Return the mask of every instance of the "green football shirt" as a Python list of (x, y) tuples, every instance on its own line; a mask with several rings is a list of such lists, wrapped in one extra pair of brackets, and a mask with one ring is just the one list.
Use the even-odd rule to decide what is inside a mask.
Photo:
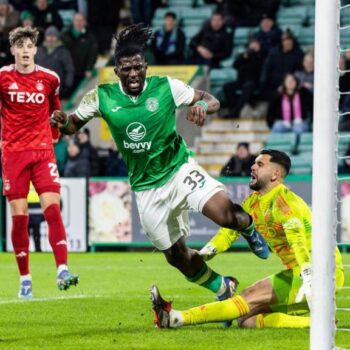
[(152, 76), (146, 79), (143, 91), (137, 96), (130, 96), (125, 93), (120, 82), (99, 85), (85, 95), (75, 113), (82, 121), (87, 121), (95, 117), (102, 117), (106, 122), (128, 168), (129, 180), (133, 191), (140, 191), (161, 186), (177, 171), (180, 166), (188, 161), (189, 151), (183, 139), (176, 131), (176, 119), (175, 114), (176, 108), (182, 105), (188, 105), (193, 101), (194, 89), (180, 81), (169, 77)]

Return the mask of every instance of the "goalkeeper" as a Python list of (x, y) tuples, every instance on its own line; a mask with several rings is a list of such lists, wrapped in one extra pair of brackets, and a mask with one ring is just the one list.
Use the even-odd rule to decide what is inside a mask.
[[(284, 185), (283, 180), (288, 175), (291, 165), (290, 157), (283, 152), (275, 150), (263, 150), (256, 159), (251, 172), (250, 188), (255, 191), (245, 199), (242, 206), (252, 217), (258, 230), (265, 239), (272, 251), (278, 255), (286, 269), (259, 281), (244, 290), (238, 295), (223, 301), (210, 303), (184, 311), (179, 311), (172, 309), (172, 304), (162, 299), (156, 286), (151, 287), (151, 299), (156, 318), (156, 325), (160, 328), (176, 327), (213, 322), (219, 322), (237, 319), (239, 326), (252, 328), (275, 327), (298, 328), (309, 327), (311, 319), (308, 315), (311, 305), (311, 210), (303, 200)], [(229, 229), (221, 228), (216, 235), (199, 253), (208, 260), (217, 254), (228, 249), (239, 236), (239, 232)], [(336, 288), (340, 289), (344, 282), (344, 276), (340, 252), (336, 248)]]

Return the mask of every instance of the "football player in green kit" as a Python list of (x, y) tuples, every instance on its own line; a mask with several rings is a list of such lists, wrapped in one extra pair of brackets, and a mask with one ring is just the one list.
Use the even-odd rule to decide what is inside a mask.
[(233, 294), (238, 283), (234, 278), (220, 275), (208, 267), (201, 255), (186, 246), (185, 238), (189, 233), (188, 209), (192, 208), (200, 212), (221, 226), (240, 231), (255, 254), (261, 258), (266, 259), (269, 253), (266, 243), (255, 229), (252, 219), (241, 207), (230, 200), (222, 184), (208, 175), (189, 155), (189, 151), (183, 139), (176, 131), (176, 123), (175, 110), (181, 106), (188, 106), (187, 120), (199, 126), (203, 126), (207, 114), (217, 112), (220, 107), (219, 101), (207, 92), (194, 89), (181, 81), (167, 76), (162, 77), (158, 76), (146, 77), (147, 65), (143, 50), (152, 33), (149, 29), (139, 24), (126, 27), (116, 38), (115, 61), (115, 73), (119, 78), (119, 82), (102, 84), (86, 94), (75, 112), (68, 116), (60, 111), (55, 111), (51, 117), (51, 125), (57, 127), (65, 134), (73, 134), (94, 117), (104, 118), (128, 168), (128, 174), (131, 187), (135, 194), (141, 223), (148, 237), (157, 249), (161, 250), (165, 255), (168, 263), (180, 270), (187, 279), (214, 292), (219, 300), (225, 299)]

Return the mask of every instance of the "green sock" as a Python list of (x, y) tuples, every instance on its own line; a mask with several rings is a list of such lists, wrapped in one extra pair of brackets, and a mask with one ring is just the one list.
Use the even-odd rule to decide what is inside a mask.
[(252, 220), (251, 224), (245, 229), (239, 232), (241, 232), (241, 233), (244, 237), (248, 237), (252, 235), (254, 231), (255, 227), (254, 221)]
[(222, 288), (223, 281), (223, 277), (208, 267), (206, 263), (204, 263), (202, 268), (201, 269), (195, 276), (188, 278), (187, 276), (187, 280), (193, 283), (195, 283), (216, 293)]

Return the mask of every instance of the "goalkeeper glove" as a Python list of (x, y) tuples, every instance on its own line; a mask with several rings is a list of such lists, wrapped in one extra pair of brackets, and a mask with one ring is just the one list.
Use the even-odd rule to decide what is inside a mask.
[(299, 290), (296, 296), (295, 300), (297, 303), (301, 302), (304, 298), (305, 297), (308, 304), (310, 311), (311, 309), (311, 291), (312, 271), (311, 266), (307, 266), (302, 269), (301, 272), (302, 285)]

